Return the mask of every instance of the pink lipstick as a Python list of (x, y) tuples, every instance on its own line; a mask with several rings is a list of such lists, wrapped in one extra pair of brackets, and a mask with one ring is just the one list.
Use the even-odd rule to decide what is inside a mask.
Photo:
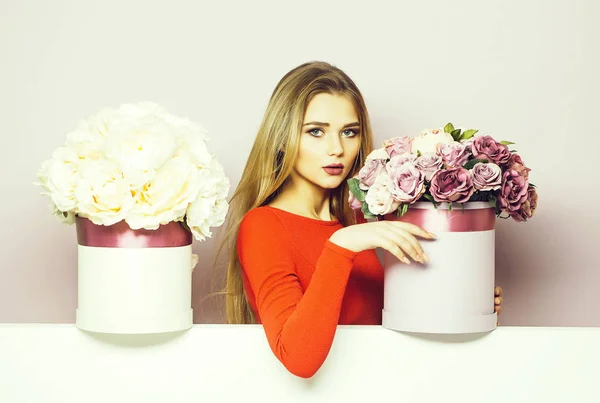
[(323, 168), (323, 169), (327, 174), (335, 176), (340, 175), (343, 173), (343, 168), (344, 168), (343, 164), (330, 164), (324, 167)]

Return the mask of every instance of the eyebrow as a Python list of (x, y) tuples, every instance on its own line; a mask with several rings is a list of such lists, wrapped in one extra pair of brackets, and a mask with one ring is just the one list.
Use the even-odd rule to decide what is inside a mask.
[[(314, 121), (313, 122), (309, 122), (304, 124), (303, 126), (313, 125), (318, 126), (323, 126), (328, 127), (331, 125), (330, 124), (326, 122), (322, 122)], [(346, 128), (360, 126), (360, 123), (358, 122), (351, 122), (353, 123), (349, 123), (343, 126), (343, 128)]]

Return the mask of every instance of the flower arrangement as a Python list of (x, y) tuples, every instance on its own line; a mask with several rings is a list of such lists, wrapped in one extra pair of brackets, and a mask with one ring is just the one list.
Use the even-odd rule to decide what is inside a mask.
[(529, 182), (529, 169), (515, 150), (509, 150), (508, 146), (515, 143), (507, 141), (497, 141), (489, 135), (479, 135), (477, 130), (456, 128), (449, 122), (444, 128), (423, 131), (420, 135), (413, 137), (406, 136), (393, 138), (385, 141), (382, 148), (377, 149), (367, 156), (365, 163), (357, 175), (347, 181), (350, 189), (349, 202), (351, 208), (362, 211), (366, 218), (372, 218), (396, 212), (400, 217), (404, 215), (411, 204), (418, 202), (432, 202), (436, 207), (441, 203), (447, 203), (450, 210), (457, 204), (478, 201), (489, 202), (495, 209), (496, 217), (511, 218), (520, 222), (530, 219), (536, 210), (538, 198), (535, 186)]
[(207, 148), (208, 134), (200, 125), (170, 114), (162, 107), (150, 101), (134, 104), (124, 104), (117, 108), (107, 108), (92, 116), (82, 119), (74, 131), (68, 133), (65, 144), (54, 151), (51, 158), (43, 162), (37, 174), (36, 184), (43, 188), (42, 194), (49, 196), (53, 213), (62, 223), (73, 224), (76, 216), (87, 218), (97, 225), (109, 226), (124, 220), (130, 228), (152, 230), (170, 222), (180, 222), (199, 241), (212, 235), (210, 228), (222, 225), (228, 210), (227, 196), (230, 185), (222, 167)]

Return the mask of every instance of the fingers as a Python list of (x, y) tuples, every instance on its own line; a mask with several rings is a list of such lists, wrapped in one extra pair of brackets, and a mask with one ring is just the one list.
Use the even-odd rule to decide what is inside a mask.
[(399, 221), (385, 221), (388, 223), (396, 227), (407, 231), (413, 234), (421, 237), (427, 239), (435, 239), (436, 235), (427, 231), (422, 228), (410, 223)]
[(401, 261), (405, 263), (406, 264), (410, 264), (409, 260), (403, 252), (401, 248), (396, 244), (392, 241), (388, 239), (381, 243), (383, 244), (380, 246), (387, 250), (395, 256)]
[(502, 306), (498, 305), (495, 305), (495, 311), (497, 315), (500, 315), (502, 311)]
[(496, 286), (494, 290), (494, 296), (497, 297), (501, 296), (503, 291), (501, 287)]
[(422, 246), (416, 238), (410, 233), (406, 231), (396, 227), (392, 225), (389, 225), (390, 230), (392, 231), (393, 235), (396, 239), (399, 239), (406, 244), (406, 242), (409, 244), (405, 245), (410, 248), (410, 252), (409, 250), (402, 248), (407, 251), (415, 261), (422, 263), (426, 261), (429, 262), (429, 257), (425, 253)]
[(501, 297), (496, 297), (494, 300), (495, 305), (501, 305), (503, 301), (503, 298)]
[[(386, 228), (382, 228), (382, 234), (386, 237), (388, 241), (396, 245), (401, 248), (403, 252), (407, 254), (414, 260), (421, 263), (424, 263), (424, 253), (421, 246), (416, 239), (412, 235), (407, 233), (388, 225)], [(413, 238), (414, 240), (409, 239)]]

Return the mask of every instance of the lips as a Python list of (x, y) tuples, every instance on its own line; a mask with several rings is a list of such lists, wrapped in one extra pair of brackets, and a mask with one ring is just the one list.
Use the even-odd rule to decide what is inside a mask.
[(342, 175), (344, 166), (341, 164), (331, 164), (322, 168), (328, 174), (334, 176)]

